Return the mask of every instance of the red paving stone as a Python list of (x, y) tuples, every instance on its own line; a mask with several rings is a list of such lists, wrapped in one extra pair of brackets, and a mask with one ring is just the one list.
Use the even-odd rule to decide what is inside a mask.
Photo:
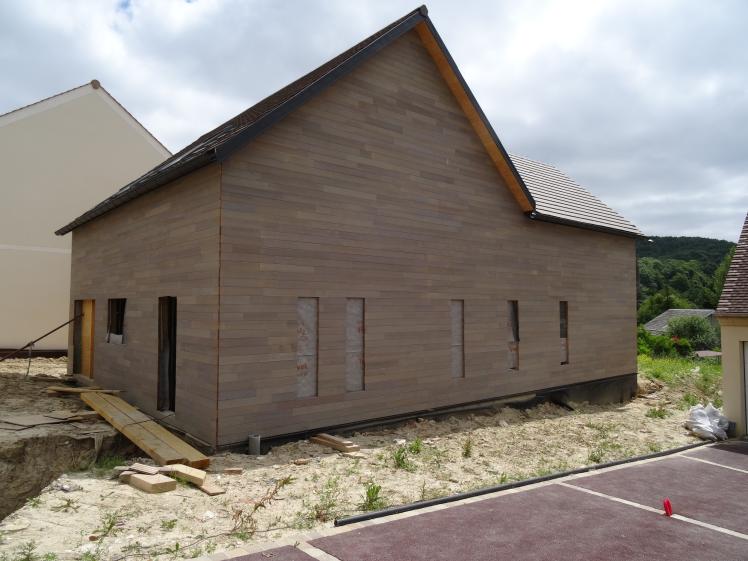
[[(671, 501), (674, 513), (735, 531), (748, 534), (748, 517), (745, 512), (748, 501), (748, 475), (731, 469), (677, 457), (670, 457), (662, 460), (646, 463), (572, 480), (567, 483), (656, 508), (662, 508), (663, 499), (667, 497)], [(748, 557), (748, 542), (745, 542), (745, 557)]]
[(298, 549), (290, 546), (287, 546), (233, 558), (232, 561), (316, 561), (316, 560)]
[(739, 469), (748, 470), (748, 442), (730, 441), (707, 447), (698, 448), (685, 454), (687, 455)]
[(344, 561), (493, 561), (505, 559), (515, 561), (597, 560), (640, 561), (653, 559), (679, 561), (687, 559), (739, 560), (748, 557), (748, 541), (559, 485), (549, 485), (542, 487), (421, 514), (311, 541), (312, 545)]

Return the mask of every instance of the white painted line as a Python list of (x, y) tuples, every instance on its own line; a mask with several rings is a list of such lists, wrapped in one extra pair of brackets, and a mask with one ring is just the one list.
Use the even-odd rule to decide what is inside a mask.
[(342, 561), (336, 557), (305, 542), (302, 542), (296, 547), (301, 551), (314, 558), (320, 561)]
[[(662, 509), (658, 509), (645, 505), (609, 495), (563, 482), (560, 482), (559, 485), (579, 491), (637, 508), (662, 515), (664, 515)], [(704, 522), (674, 513), (671, 518), (699, 526), (721, 533), (733, 536), (741, 539), (748, 540), (748, 535)]]
[(683, 457), (687, 459), (704, 463), (740, 472), (748, 474), (748, 470), (746, 470), (726, 465), (711, 461), (696, 457), (684, 455)]

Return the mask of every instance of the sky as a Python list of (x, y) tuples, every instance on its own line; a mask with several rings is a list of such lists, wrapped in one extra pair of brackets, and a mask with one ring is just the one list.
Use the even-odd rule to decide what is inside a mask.
[[(743, 0), (506, 1), (428, 1), (429, 15), (507, 151), (556, 165), (648, 234), (703, 236), (736, 241), (748, 208), (748, 4)], [(174, 153), (209, 130), (418, 6), (414, 3), (391, 0), (285, 0), (281, 1), (219, 0), (109, 0), (0, 2), (0, 114), (95, 79)]]

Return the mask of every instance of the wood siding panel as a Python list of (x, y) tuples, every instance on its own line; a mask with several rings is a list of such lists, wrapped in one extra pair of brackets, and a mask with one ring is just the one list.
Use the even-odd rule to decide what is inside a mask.
[[(223, 445), (243, 441), (250, 432), (265, 437), (635, 372), (635, 255), (633, 239), (528, 220), (518, 206), (416, 34), (410, 32), (274, 126), (224, 163), (222, 178), (220, 381), (218, 443)], [(296, 302), (299, 297), (319, 297), (318, 397), (296, 398)], [(346, 298), (366, 298), (365, 391), (347, 392), (345, 382)], [(450, 300), (464, 300), (465, 378), (453, 378)], [(507, 300), (519, 300), (521, 329), (520, 366), (518, 372), (507, 369)], [(559, 365), (558, 300), (569, 301), (569, 338), (574, 342), (569, 365)]]
[[(100, 386), (125, 390), (123, 398), (158, 419), (164, 414), (157, 412), (158, 338), (158, 298), (164, 296), (176, 296), (178, 304), (177, 344), (176, 411), (166, 422), (210, 444), (215, 442), (217, 378), (218, 302), (219, 181), (217, 166), (211, 166), (137, 199), (73, 231), (71, 300), (91, 298), (97, 300), (94, 343), (94, 380)], [(126, 298), (124, 345), (106, 343), (106, 301), (110, 298)]]

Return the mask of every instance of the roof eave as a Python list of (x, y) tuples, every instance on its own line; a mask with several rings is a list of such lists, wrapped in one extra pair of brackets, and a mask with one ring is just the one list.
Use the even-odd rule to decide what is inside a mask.
[(526, 213), (530, 219), (546, 222), (596, 231), (638, 239), (648, 239), (648, 236), (640, 232), (635, 232), (589, 223), (567, 219), (561, 217), (545, 214), (535, 211)]

